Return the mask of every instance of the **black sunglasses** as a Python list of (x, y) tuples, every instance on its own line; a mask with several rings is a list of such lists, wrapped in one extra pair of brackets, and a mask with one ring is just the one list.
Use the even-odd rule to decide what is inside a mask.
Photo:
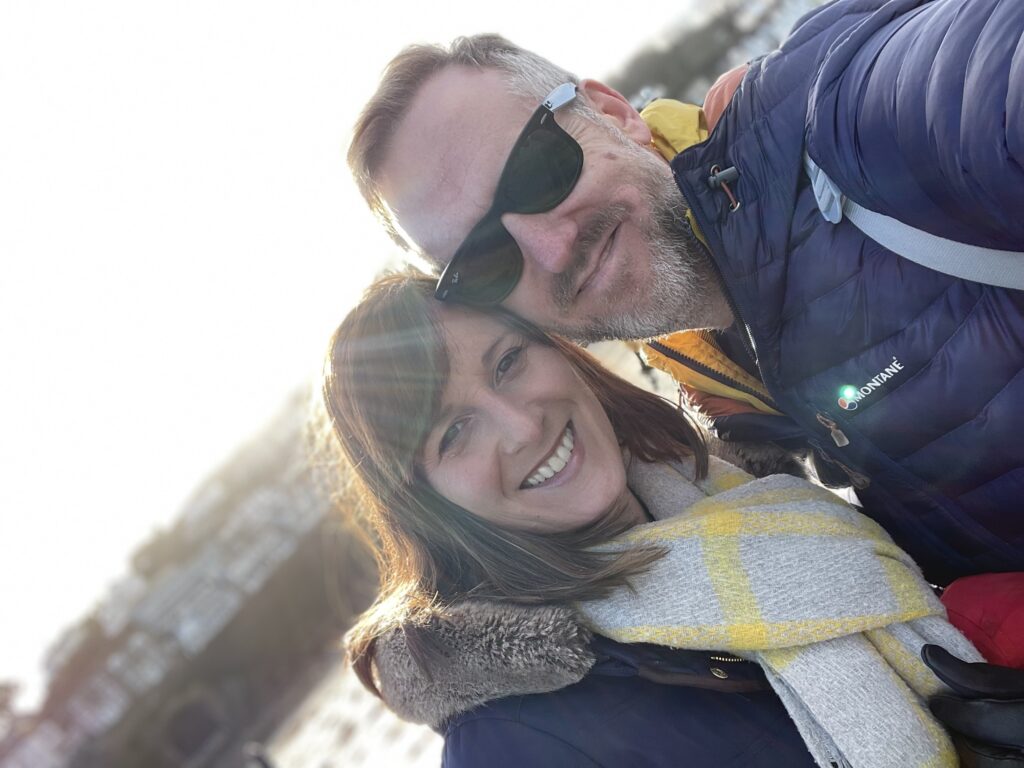
[(533, 214), (549, 211), (565, 200), (577, 183), (583, 166), (583, 152), (578, 143), (558, 125), (553, 112), (574, 100), (577, 94), (575, 84), (566, 83), (553, 90), (534, 113), (520, 134), (510, 153), (498, 182), (492, 207), (473, 228), (459, 247), (439, 278), (435, 292), (436, 299), (480, 306), (494, 305), (505, 299), (516, 286), (523, 270), (523, 257), (517, 243), (501, 222), (501, 216), (506, 213)]

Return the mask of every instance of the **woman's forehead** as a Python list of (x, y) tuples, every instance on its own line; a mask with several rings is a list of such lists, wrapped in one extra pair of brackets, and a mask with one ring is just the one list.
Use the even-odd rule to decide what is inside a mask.
[(502, 319), (494, 315), (469, 308), (447, 304), (442, 306), (439, 316), (450, 368), (449, 377), (461, 371), (472, 371), (485, 364), (494, 351), (493, 346), (512, 331)]

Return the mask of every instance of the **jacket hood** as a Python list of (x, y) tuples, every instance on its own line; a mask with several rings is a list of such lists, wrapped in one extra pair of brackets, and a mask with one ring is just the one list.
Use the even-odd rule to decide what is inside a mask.
[[(500, 602), (472, 601), (434, 611), (406, 630), (395, 630), (377, 640), (374, 656), (378, 687), (387, 705), (403, 719), (437, 728), (452, 717), (497, 698), (553, 691), (580, 681), (596, 662), (589, 645), (591, 634), (571, 609), (558, 606), (526, 606)], [(438, 650), (429, 661), (429, 670), (422, 670), (412, 655), (406, 637), (413, 630)]]

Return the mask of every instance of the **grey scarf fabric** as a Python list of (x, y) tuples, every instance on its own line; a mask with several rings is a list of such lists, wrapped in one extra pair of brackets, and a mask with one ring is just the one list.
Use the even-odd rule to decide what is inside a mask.
[(952, 767), (959, 763), (948, 736), (927, 709), (925, 700), (943, 687), (919, 658), (923, 643), (936, 643), (969, 662), (983, 660), (970, 643), (946, 621), (945, 612), (909, 557), (875, 524), (833, 494), (792, 476), (774, 476), (755, 480), (733, 466), (713, 460), (709, 477), (695, 484), (691, 465), (630, 463), (629, 485), (645, 503), (657, 522), (636, 527), (608, 547), (651, 545), (665, 548), (668, 553), (634, 581), (635, 590), (621, 589), (605, 600), (580, 604), (580, 610), (596, 631), (622, 642), (649, 642), (681, 648), (719, 648), (760, 663), (819, 764), (843, 768)]

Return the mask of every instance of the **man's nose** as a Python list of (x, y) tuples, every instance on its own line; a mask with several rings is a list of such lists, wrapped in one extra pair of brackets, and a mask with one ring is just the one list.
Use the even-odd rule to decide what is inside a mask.
[(571, 266), (573, 259), (573, 248), (578, 235), (578, 226), (571, 217), (559, 214), (558, 207), (550, 211), (534, 214), (507, 213), (502, 216), (502, 223), (518, 244), (524, 258), (524, 268), (534, 267), (549, 273), (560, 274)]

